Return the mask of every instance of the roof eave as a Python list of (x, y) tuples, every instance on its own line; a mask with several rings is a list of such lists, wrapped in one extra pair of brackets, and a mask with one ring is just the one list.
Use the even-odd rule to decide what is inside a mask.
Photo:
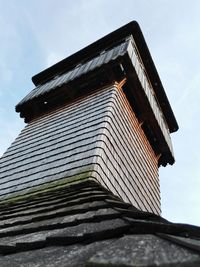
[(169, 128), (170, 132), (174, 132), (178, 130), (178, 125), (168, 99), (165, 92), (152, 58), (139, 25), (136, 21), (131, 21), (131, 22), (118, 29), (98, 40), (77, 52), (57, 63), (32, 77), (33, 83), (37, 86), (49, 80), (56, 75), (68, 70), (82, 61), (101, 51), (107, 47), (129, 35), (133, 36), (136, 44), (140, 53), (142, 60), (147, 71), (150, 79), (153, 86), (161, 107), (166, 118)]

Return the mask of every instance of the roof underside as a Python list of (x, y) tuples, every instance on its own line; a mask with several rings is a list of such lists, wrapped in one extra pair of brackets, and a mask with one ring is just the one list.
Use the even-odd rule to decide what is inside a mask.
[[(120, 266), (155, 266), (170, 266), (174, 264), (192, 264), (189, 266), (199, 266), (200, 262), (200, 255), (199, 257), (200, 246), (199, 242), (192, 237), (200, 237), (200, 229), (185, 225), (173, 224), (153, 214), (139, 211), (129, 204), (124, 203), (105, 189), (95, 182), (89, 181), (53, 189), (30, 196), (24, 196), (23, 198), (14, 200), (9, 203), (5, 203), (0, 206), (1, 223), (0, 240), (0, 266), (20, 266), (27, 264), (30, 266), (87, 266)], [(189, 238), (185, 238), (186, 234)]]

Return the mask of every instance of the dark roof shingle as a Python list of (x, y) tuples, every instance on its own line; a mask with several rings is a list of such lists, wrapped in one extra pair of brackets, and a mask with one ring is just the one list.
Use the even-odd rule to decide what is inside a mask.
[(97, 56), (86, 62), (82, 64), (80, 64), (80, 63), (69, 71), (65, 72), (64, 74), (58, 75), (49, 81), (43, 84), (38, 86), (29, 93), (26, 97), (21, 100), (17, 106), (20, 106), (27, 102), (44, 94), (49, 92), (50, 91), (62, 86), (64, 84), (76, 79), (81, 76), (94, 70), (95, 69), (99, 68), (103, 65), (107, 64), (109, 62), (113, 61), (127, 53), (127, 49), (130, 42), (130, 39), (124, 41), (118, 45), (106, 51), (104, 50)]
[[(85, 266), (86, 261), (89, 266), (110, 266), (111, 263), (115, 266), (130, 264), (126, 266), (151, 266), (148, 264), (158, 264), (159, 267), (163, 264), (181, 262), (200, 264), (200, 256), (197, 251), (200, 247), (199, 241), (195, 242), (196, 247), (193, 246), (194, 242), (194, 238), (200, 237), (200, 229), (193, 227), (171, 223), (160, 217), (151, 213), (139, 211), (131, 205), (123, 202), (97, 183), (93, 181), (85, 181), (62, 187), (52, 189), (48, 191), (41, 192), (31, 196), (24, 196), (17, 200), (7, 203), (1, 204), (0, 214), (1, 218), (0, 223), (0, 263), (3, 267), (7, 261), (8, 266), (21, 266), (27, 262), (31, 266), (64, 266), (68, 260), (68, 266)], [(188, 244), (178, 245), (176, 241), (176, 236)], [(166, 239), (173, 234), (170, 244)], [(54, 253), (54, 259), (50, 258), (52, 253)], [(79, 255), (76, 256), (75, 249)], [(190, 238), (183, 237), (188, 235)], [(9, 254), (9, 258), (5, 255)]]

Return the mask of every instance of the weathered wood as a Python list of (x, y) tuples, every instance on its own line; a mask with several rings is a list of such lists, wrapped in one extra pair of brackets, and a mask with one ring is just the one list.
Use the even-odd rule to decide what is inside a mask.
[(168, 126), (164, 116), (162, 112), (156, 97), (152, 86), (144, 67), (138, 51), (137, 52), (137, 47), (133, 39), (134, 38), (131, 38), (131, 42), (129, 45), (128, 51), (133, 65), (137, 74), (139, 80), (147, 98), (157, 121), (164, 136), (166, 142), (173, 156), (173, 150), (170, 135)]
[[(110, 142), (115, 149), (110, 155), (108, 150), (105, 146), (102, 157), (107, 164), (105, 164), (105, 168), (109, 168), (109, 172), (112, 168), (112, 175), (109, 173), (110, 180), (107, 185), (110, 190), (113, 190), (114, 184), (118, 187), (117, 194), (127, 201), (134, 203), (134, 205), (143, 210), (148, 210), (156, 213), (160, 213), (160, 203), (158, 173), (158, 165), (157, 158), (147, 139), (124, 94), (123, 91), (119, 90), (116, 87), (112, 97), (116, 106), (107, 128), (107, 133), (105, 133), (107, 140), (105, 141), (108, 145)], [(108, 158), (113, 163), (109, 163), (107, 158)], [(117, 173), (115, 168), (112, 166), (117, 166)]]
[(150, 144), (123, 91), (124, 82), (103, 88), (74, 102), (47, 114), (42, 116), (28, 124), (4, 155), (0, 161), (0, 199), (7, 198), (15, 194), (23, 194), (37, 188), (44, 184), (62, 180), (62, 179), (90, 171), (89, 178), (97, 180), (104, 186), (120, 197), (125, 201), (130, 203), (142, 210), (150, 211), (159, 214), (160, 212), (160, 196), (158, 174), (158, 160)]

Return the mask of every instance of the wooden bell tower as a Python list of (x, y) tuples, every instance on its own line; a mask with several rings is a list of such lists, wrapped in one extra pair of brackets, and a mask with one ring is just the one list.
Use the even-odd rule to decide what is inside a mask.
[(160, 165), (174, 164), (174, 156), (170, 137), (170, 133), (178, 130), (178, 126), (138, 23), (133, 21), (36, 75), (32, 79), (36, 87), (15, 107), (28, 124), (0, 160), (0, 200), (4, 200), (21, 195), (32, 194), (37, 191), (65, 185), (67, 183), (77, 183), (81, 180), (91, 179), (96, 181), (126, 202), (132, 203), (138, 209), (160, 214), (160, 193), (158, 169)]

